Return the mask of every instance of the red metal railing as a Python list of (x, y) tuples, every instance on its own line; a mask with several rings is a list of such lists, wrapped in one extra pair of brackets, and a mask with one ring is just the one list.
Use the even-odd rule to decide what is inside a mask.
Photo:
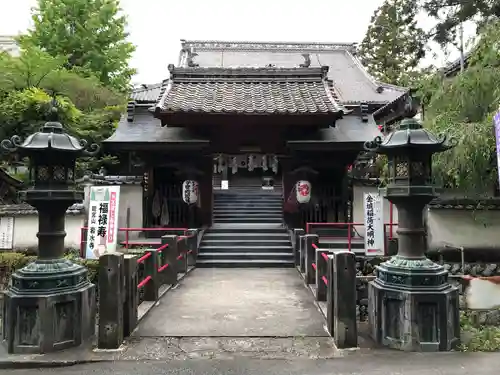
[[(328, 280), (324, 274), (321, 278), (325, 285), (328, 285)], [(312, 264), (311, 265), (315, 272), (317, 272), (317, 270), (318, 266), (317, 266), (316, 262), (312, 262)], [(328, 257), (325, 253), (321, 253), (321, 255), (325, 262), (328, 262)], [(312, 243), (312, 247), (316, 250), (320, 248), (314, 243)]]
[[(159, 254), (169, 246), (168, 244), (164, 244), (158, 248), (150, 251), (145, 254), (137, 259), (137, 264), (142, 264), (154, 254)], [(137, 289), (141, 289), (143, 287), (152, 279), (152, 275), (148, 275), (143, 278), (137, 285)], [(180, 260), (184, 258), (185, 254), (190, 254), (193, 250), (192, 249), (183, 252), (176, 257), (176, 260)], [(157, 268), (157, 272), (160, 273), (169, 267), (171, 264), (167, 263), (162, 265)], [(195, 236), (194, 234), (187, 236), (179, 236), (176, 242), (184, 241)]]
[[(153, 252), (149, 252), (137, 259), (137, 264), (144, 264), (145, 261), (152, 256)], [(151, 275), (147, 275), (143, 280), (138, 283), (137, 288), (137, 289), (141, 289), (143, 287), (152, 279)], [(156, 254), (160, 253), (169, 246), (167, 245), (169, 244), (165, 244), (163, 245), (157, 249), (155, 249)], [(159, 267), (158, 266), (157, 272), (161, 272), (169, 266), (168, 262), (167, 264), (164, 265)]]
[[(306, 234), (313, 234), (313, 227), (334, 228), (339, 228), (346, 229), (347, 233), (345, 237), (339, 236), (332, 236), (324, 235), (319, 237), (327, 239), (330, 238), (347, 239), (348, 247), (348, 251), (352, 251), (352, 245), (353, 239), (361, 239), (365, 238), (358, 234), (358, 236), (353, 236), (353, 231), (357, 233), (357, 228), (366, 226), (364, 223), (356, 222), (352, 222), (348, 223), (306, 223)], [(395, 237), (393, 236), (394, 230), (393, 228), (398, 226), (398, 223), (384, 223), (384, 253), (387, 254), (387, 240), (391, 240)]]
[[(164, 227), (148, 228), (131, 228), (123, 227), (118, 229), (118, 232), (125, 232), (125, 241), (122, 243), (127, 250), (131, 245), (129, 236), (130, 232), (181, 232), (185, 235), (189, 228)], [(80, 257), (85, 258), (86, 236), (88, 227), (81, 227), (80, 252)], [(145, 242), (143, 243), (136, 243), (139, 245), (147, 245), (149, 246), (154, 245), (153, 243)]]

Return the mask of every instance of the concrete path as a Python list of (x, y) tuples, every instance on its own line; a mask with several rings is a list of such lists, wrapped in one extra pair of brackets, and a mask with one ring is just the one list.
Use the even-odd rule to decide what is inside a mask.
[(324, 326), (324, 319), (315, 305), (312, 294), (306, 289), (301, 278), (295, 269), (196, 269), (176, 288), (168, 292), (141, 322), (132, 336), (140, 338), (145, 337), (292, 337), (297, 336), (320, 337), (327, 336)]

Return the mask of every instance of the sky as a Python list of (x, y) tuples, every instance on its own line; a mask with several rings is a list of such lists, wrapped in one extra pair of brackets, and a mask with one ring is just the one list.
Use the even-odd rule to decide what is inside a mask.
[[(168, 75), (167, 66), (171, 63), (177, 64), (180, 47), (180, 39), (252, 41), (338, 42), (361, 42), (375, 9), (382, 4), (384, 0), (309, 0), (305, 1), (293, 0), (184, 0), (180, 1), (154, 0), (121, 0), (121, 7), (128, 17), (129, 40), (137, 47), (130, 64), (139, 71), (132, 81), (136, 83), (156, 83), (161, 81)], [(24, 32), (31, 26), (30, 9), (36, 4), (36, 0), (0, 0), (0, 35), (16, 35)], [(437, 57), (430, 55), (425, 62), (440, 66), (458, 57), (458, 51), (451, 51), (449, 57), (439, 52)], [(431, 29), (434, 22), (426, 17), (420, 17), (421, 26), (425, 29)]]

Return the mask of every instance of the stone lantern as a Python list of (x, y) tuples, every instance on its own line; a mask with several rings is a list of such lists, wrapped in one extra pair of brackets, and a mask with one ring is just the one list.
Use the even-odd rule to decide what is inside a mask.
[(379, 137), (365, 144), (365, 149), (387, 156), (389, 169), (388, 184), (380, 193), (397, 207), (399, 220), (397, 233), (399, 238), (399, 249), (397, 254), (377, 268), (377, 278), (369, 284), (369, 321), (371, 337), (379, 344), (395, 349), (411, 351), (444, 351), (453, 349), (459, 342), (460, 333), (459, 322), (459, 298), (458, 289), (448, 283), (448, 272), (441, 266), (425, 257), (426, 241), (423, 213), (424, 208), (437, 194), (432, 182), (432, 155), (450, 149), (454, 145), (445, 135), (435, 136), (422, 127), (415, 118), (415, 106), (410, 99), (406, 106), (406, 115), (399, 128), (383, 138)]
[(4, 295), (3, 339), (9, 353), (46, 353), (78, 346), (95, 333), (95, 286), (88, 281), (87, 269), (64, 258), (65, 218), (66, 211), (70, 205), (83, 200), (83, 192), (76, 190), (75, 183), (75, 165), (77, 157), (95, 155), (98, 151), (98, 146), (93, 144), (90, 151), (86, 151), (86, 141), (80, 141), (64, 132), (62, 125), (57, 121), (57, 109), (53, 101), (50, 115), (52, 121), (47, 122), (40, 131), (28, 136), (24, 142), (17, 136), (1, 142), (2, 148), (10, 152), (17, 152), (20, 156), (29, 158), (29, 187), (21, 193), (22, 199), (37, 209), (39, 217), (38, 246), (38, 259), (12, 274), (9, 286)]

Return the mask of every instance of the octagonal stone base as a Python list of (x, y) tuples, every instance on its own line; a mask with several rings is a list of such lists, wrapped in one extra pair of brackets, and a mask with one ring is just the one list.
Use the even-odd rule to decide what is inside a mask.
[[(51, 273), (35, 281), (36, 272), (29, 274), (31, 280), (26, 283), (32, 286), (42, 285), (48, 281), (63, 284), (60, 288), (55, 287), (51, 289), (28, 290), (11, 285), (4, 293), (3, 323), (2, 336), (8, 352), (14, 354), (43, 354), (78, 346), (94, 336), (95, 332), (95, 321), (96, 303), (95, 286), (87, 280), (87, 270), (83, 267), (74, 264), (70, 272)], [(22, 271), (13, 275), (13, 284), (19, 286), (26, 282), (26, 277), (21, 276)], [(61, 283), (61, 280), (73, 279), (76, 284)]]
[(368, 312), (370, 331), (372, 337), (376, 343), (390, 348), (407, 351), (448, 351), (454, 349), (460, 342), (459, 307), (459, 292), (457, 288), (449, 284), (447, 271), (441, 266), (425, 258), (408, 258), (397, 255), (379, 266), (377, 270), (377, 279), (369, 283), (368, 290), (369, 299)]

